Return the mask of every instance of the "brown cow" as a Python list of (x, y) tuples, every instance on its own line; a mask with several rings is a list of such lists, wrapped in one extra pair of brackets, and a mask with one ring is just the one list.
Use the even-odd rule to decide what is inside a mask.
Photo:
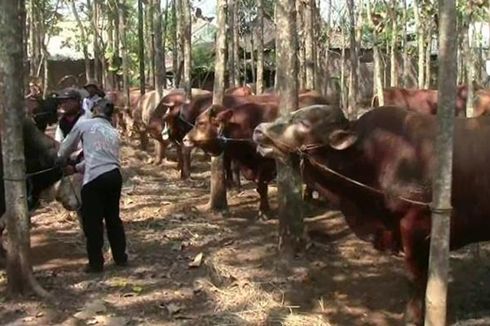
[(226, 89), (224, 93), (226, 95), (245, 96), (249, 96), (254, 95), (254, 93), (251, 87), (247, 86), (240, 86), (238, 87), (234, 87)]
[[(372, 110), (356, 121), (349, 122), (338, 108), (326, 106), (313, 106), (296, 112), (285, 118), (272, 123), (258, 125), (253, 138), (259, 145), (259, 150), (268, 157), (282, 158), (289, 154), (301, 153), (304, 158), (303, 175), (306, 182), (337, 206), (344, 214), (347, 223), (360, 238), (372, 241), (378, 250), (404, 251), (405, 260), (415, 291), (407, 307), (407, 318), (419, 324), (423, 322), (423, 307), (427, 276), (431, 221), (431, 210), (432, 186), (436, 161), (434, 149), (438, 128), (436, 116), (421, 114), (394, 107), (384, 107)], [(490, 136), (490, 117), (455, 119), (452, 201), (451, 234), (450, 246), (453, 251), (469, 243), (490, 240), (490, 203), (488, 199), (490, 188), (490, 174), (487, 163), (490, 159), (490, 147), (485, 145)]]
[[(394, 88), (383, 88), (384, 104), (386, 106), (394, 106), (403, 107), (409, 110), (427, 114), (437, 114), (438, 96), (438, 91), (430, 89), (416, 89)], [(458, 86), (455, 113), (457, 115), (465, 116), (465, 112), (467, 97), (467, 87), (463, 85), (462, 86)], [(379, 105), (378, 97), (376, 94), (372, 100), (372, 107), (378, 107)]]
[(490, 89), (481, 89), (475, 92), (474, 102), (473, 109), (474, 107), (473, 116), (476, 117), (483, 115), (488, 115), (490, 112)]
[[(192, 129), (184, 138), (183, 143), (190, 146), (194, 145), (214, 155), (224, 152), (229, 158), (238, 162), (242, 173), (247, 179), (255, 181), (261, 198), (259, 211), (262, 216), (268, 210), (267, 185), (275, 174), (275, 165), (266, 160), (265, 161), (255, 154), (255, 145), (251, 143), (252, 132), (256, 125), (262, 122), (275, 120), (278, 113), (278, 99), (269, 95), (261, 98), (260, 96), (250, 97), (251, 101), (247, 103), (238, 104), (234, 98), (229, 99), (225, 96), (223, 107), (212, 107), (202, 112), (196, 119), (195, 125)], [(322, 104), (327, 100), (320, 96), (309, 92), (299, 96), (299, 107), (307, 106), (311, 103)], [(226, 150), (224, 150), (223, 144), (226, 144)], [(241, 139), (236, 142), (232, 139)]]
[[(129, 103), (130, 107), (126, 109), (126, 97), (123, 91), (118, 91), (112, 90), (106, 92), (106, 98), (114, 103), (115, 111), (115, 117), (117, 124), (122, 132), (126, 134), (131, 137), (134, 130), (134, 122), (133, 117), (134, 111), (141, 96), (140, 89), (138, 88), (131, 88), (129, 97), (130, 97)], [(148, 88), (146, 92), (150, 91)]]

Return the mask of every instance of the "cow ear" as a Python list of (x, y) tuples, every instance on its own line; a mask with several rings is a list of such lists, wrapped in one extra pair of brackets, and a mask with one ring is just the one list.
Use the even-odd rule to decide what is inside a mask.
[(218, 114), (217, 117), (216, 117), (219, 122), (228, 122), (230, 120), (233, 115), (233, 111), (229, 109), (224, 111), (223, 111)]
[(348, 148), (354, 144), (358, 138), (356, 134), (355, 134), (350, 131), (340, 130), (336, 130), (329, 135), (329, 145), (333, 148), (337, 150), (343, 150)]

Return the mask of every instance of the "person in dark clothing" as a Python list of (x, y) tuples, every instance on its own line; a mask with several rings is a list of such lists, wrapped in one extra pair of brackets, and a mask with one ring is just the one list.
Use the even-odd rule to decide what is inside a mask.
[(82, 204), (81, 213), (87, 244), (87, 251), (89, 263), (85, 269), (86, 273), (98, 273), (103, 271), (104, 260), (102, 251), (103, 243), (103, 220), (105, 223), (115, 265), (126, 266), (128, 262), (126, 251), (126, 240), (124, 227), (119, 215), (120, 211), (119, 206), (122, 184), (122, 177), (120, 172), (119, 149), (120, 145), (118, 131), (111, 125), (110, 118), (113, 112), (113, 104), (105, 100), (100, 100), (93, 108), (93, 118), (78, 121), (61, 145), (58, 154), (58, 164), (65, 165), (67, 159), (81, 141), (84, 154), (84, 160), (76, 165), (75, 169), (84, 174), (82, 192), (81, 190)]

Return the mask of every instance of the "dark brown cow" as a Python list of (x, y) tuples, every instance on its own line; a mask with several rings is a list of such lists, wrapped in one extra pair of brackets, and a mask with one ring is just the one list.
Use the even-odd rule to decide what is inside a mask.
[[(394, 106), (403, 107), (409, 110), (427, 114), (437, 114), (438, 96), (438, 91), (430, 89), (416, 89), (394, 88), (383, 88), (384, 104), (386, 106)], [(458, 86), (456, 104), (455, 115), (465, 116), (465, 112), (467, 97), (467, 87), (463, 85), (464, 86)], [(372, 102), (372, 107), (378, 107), (379, 103), (377, 95), (374, 95)]]
[[(223, 107), (213, 107), (202, 112), (196, 119), (195, 125), (184, 139), (184, 143), (190, 146), (194, 145), (214, 155), (224, 152), (229, 158), (238, 162), (242, 173), (244, 177), (257, 183), (257, 190), (261, 196), (260, 207), (260, 214), (264, 214), (268, 210), (267, 185), (275, 174), (275, 165), (255, 154), (255, 146), (252, 142), (252, 135), (254, 127), (262, 122), (274, 120), (278, 115), (277, 98), (268, 94), (259, 100), (260, 96), (250, 97), (251, 102), (241, 104), (236, 102), (236, 98), (225, 99)], [(323, 104), (326, 100), (322, 97), (309, 92), (299, 96), (299, 107), (307, 106), (311, 103)], [(237, 141), (233, 139), (241, 139)]]
[[(259, 149), (265, 156), (281, 158), (290, 153), (304, 153), (303, 175), (306, 182), (340, 208), (351, 228), (360, 238), (372, 241), (378, 250), (404, 251), (406, 264), (415, 291), (407, 307), (407, 318), (421, 325), (423, 318), (423, 306), (427, 275), (431, 222), (430, 201), (436, 161), (434, 146), (438, 128), (436, 116), (421, 114), (394, 107), (384, 107), (372, 110), (353, 122), (348, 122), (340, 109), (326, 106), (313, 106), (294, 113), (287, 119), (260, 125), (255, 130), (254, 139), (259, 145)], [(464, 119), (456, 118), (454, 136), (454, 156), (452, 198), (453, 214), (451, 218), (451, 251), (470, 243), (490, 240), (490, 204), (489, 200), (490, 174), (487, 163), (490, 159), (490, 148), (486, 144), (490, 136), (490, 117)]]
[[(141, 96), (140, 89), (138, 88), (130, 88), (130, 98), (129, 103), (130, 107), (126, 109), (126, 97), (123, 91), (116, 91), (112, 90), (106, 92), (106, 98), (114, 103), (115, 111), (115, 116), (116, 122), (122, 132), (127, 134), (131, 137), (134, 130), (134, 123), (133, 119), (134, 111)], [(146, 92), (150, 91), (148, 88)]]

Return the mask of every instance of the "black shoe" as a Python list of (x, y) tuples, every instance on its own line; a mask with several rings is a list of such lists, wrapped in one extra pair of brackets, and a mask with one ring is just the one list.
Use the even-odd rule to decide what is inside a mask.
[(119, 267), (127, 267), (129, 266), (129, 262), (126, 260), (124, 261), (115, 261), (115, 265)]
[(95, 267), (90, 265), (86, 265), (83, 270), (84, 273), (91, 274), (95, 274), (102, 273), (103, 271), (103, 267)]

